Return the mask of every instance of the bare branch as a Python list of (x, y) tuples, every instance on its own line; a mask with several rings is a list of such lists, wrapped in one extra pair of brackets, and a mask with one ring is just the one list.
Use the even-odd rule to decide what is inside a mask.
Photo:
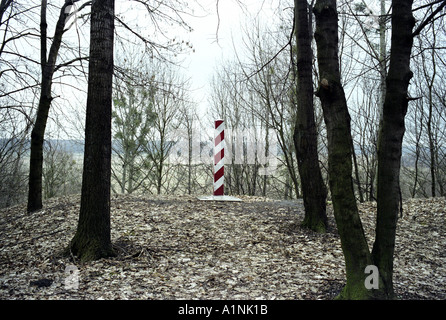
[(431, 21), (446, 5), (446, 0), (442, 0), (442, 1), (441, 5), (437, 7), (437, 9), (432, 12), (418, 27), (412, 34), (413, 37), (415, 37), (419, 35), (423, 28), (427, 26)]
[(60, 64), (55, 67), (54, 72), (55, 72), (62, 68), (70, 65), (74, 63), (80, 61), (87, 60), (90, 58), (88, 57), (78, 57), (64, 63)]

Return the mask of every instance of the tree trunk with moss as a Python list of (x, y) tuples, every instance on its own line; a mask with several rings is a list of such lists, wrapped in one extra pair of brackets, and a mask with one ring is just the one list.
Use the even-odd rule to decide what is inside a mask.
[[(320, 0), (316, 3), (315, 12), (317, 22), (316, 39), (318, 47), (318, 60), (321, 80), (318, 94), (322, 102), (328, 137), (330, 186), (333, 198), (334, 213), (340, 237), (346, 265), (347, 283), (339, 297), (347, 299), (394, 299), (393, 280), (393, 264), (397, 218), (401, 207), (401, 195), (399, 178), (402, 150), (402, 142), (405, 130), (404, 121), (408, 106), (408, 86), (413, 74), (410, 70), (410, 58), (414, 35), (412, 31), (415, 21), (413, 17), (411, 0), (392, 0), (392, 36), (389, 72), (386, 78), (386, 91), (378, 147), (378, 183), (376, 236), (372, 252), (369, 252), (356, 205), (351, 178), (351, 144), (350, 121), (344, 94), (340, 81), (338, 61), (337, 23), (336, 0)], [(379, 273), (378, 289), (365, 289), (365, 269), (366, 265), (374, 265)]]
[(111, 242), (110, 211), (111, 148), (112, 83), (113, 68), (114, 10), (114, 0), (97, 0), (92, 3), (91, 15), (90, 52), (86, 123), (85, 140), (84, 163), (82, 186), (81, 205), (77, 231), (70, 244), (71, 253), (84, 261), (94, 260), (114, 255)]
[(383, 110), (383, 120), (378, 145), (378, 178), (377, 201), (377, 214), (376, 237), (372, 252), (373, 260), (378, 269), (384, 284), (384, 295), (390, 299), (394, 296), (392, 279), (393, 273), (393, 262), (395, 242), (396, 226), (401, 204), (399, 177), (402, 151), (402, 142), (405, 130), (404, 122), (408, 106), (408, 88), (412, 73), (410, 69), (410, 59), (413, 40), (412, 30), (415, 24), (412, 12), (412, 0), (392, 0), (392, 31), (391, 52), (389, 70), (386, 81), (386, 92)]
[(313, 55), (311, 47), (311, 37), (309, 25), (309, 13), (307, 0), (295, 0), (295, 25), (296, 47), (297, 51), (296, 56), (296, 82), (297, 88), (295, 96), (297, 105), (296, 122), (293, 136), (302, 188), (305, 212), (305, 216), (302, 226), (317, 232), (325, 232), (327, 227), (326, 204), (327, 191), (324, 183), (319, 165), (317, 142), (317, 132), (314, 117), (313, 84), (312, 77), (312, 61)]
[(372, 297), (374, 292), (366, 288), (364, 284), (366, 277), (365, 268), (373, 263), (358, 211), (354, 190), (352, 176), (352, 142), (350, 123), (350, 117), (343, 88), (341, 84), (338, 54), (338, 18), (336, 4), (336, 0), (317, 0), (314, 10), (316, 18), (316, 28), (315, 37), (317, 44), (318, 54), (317, 54), (320, 78), (317, 94), (321, 101), (327, 130), (328, 148), (329, 182), (332, 197), (334, 213), (345, 261), (347, 282), (339, 298), (350, 299), (368, 299)]

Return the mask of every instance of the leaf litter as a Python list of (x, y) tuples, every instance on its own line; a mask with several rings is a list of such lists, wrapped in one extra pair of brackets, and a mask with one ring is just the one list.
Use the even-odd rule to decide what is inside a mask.
[[(244, 202), (222, 202), (202, 201), (190, 196), (114, 195), (111, 200), (111, 216), (112, 240), (117, 256), (82, 264), (74, 257), (66, 257), (61, 254), (75, 234), (79, 211), (80, 195), (46, 200), (43, 210), (27, 215), (25, 204), (0, 210), (0, 299), (155, 299), (274, 300), (303, 300), (332, 299), (338, 294), (345, 282), (344, 260), (331, 208), (328, 208), (329, 226), (327, 234), (317, 234), (300, 227), (304, 214), (302, 201), (280, 201), (256, 197), (241, 197)], [(408, 199), (403, 205), (404, 213), (398, 222), (394, 266), (394, 287), (398, 299), (446, 299), (446, 281), (445, 198)], [(371, 248), (373, 243), (376, 214), (376, 203), (359, 204), (361, 219)], [(75, 285), (69, 285), (68, 279), (75, 279)], [(76, 270), (75, 276), (66, 270)]]

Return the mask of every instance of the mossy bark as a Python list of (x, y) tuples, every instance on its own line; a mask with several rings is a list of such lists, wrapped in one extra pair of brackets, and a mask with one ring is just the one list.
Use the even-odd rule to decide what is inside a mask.
[(85, 140), (84, 162), (80, 213), (77, 231), (70, 245), (71, 252), (83, 261), (93, 260), (113, 255), (111, 240), (110, 215), (110, 190), (111, 168), (111, 119), (112, 95), (114, 20), (114, 0), (98, 0), (93, 2), (91, 12), (90, 51), (88, 89)]
[(66, 253), (74, 254), (78, 259), (82, 262), (94, 261), (99, 259), (108, 257), (112, 257), (116, 255), (113, 249), (110, 239), (99, 237), (93, 238), (89, 238), (86, 232), (78, 232), (73, 239)]
[(327, 130), (328, 145), (329, 181), (335, 218), (345, 259), (347, 283), (341, 294), (338, 298), (353, 299), (368, 299), (373, 293), (366, 289), (364, 285), (366, 277), (365, 268), (372, 263), (371, 255), (368, 246), (358, 211), (352, 177), (352, 142), (350, 122), (350, 116), (348, 110), (344, 91), (340, 79), (338, 53), (338, 22), (336, 0), (318, 0), (314, 9), (316, 20), (316, 30), (315, 35), (318, 51), (318, 61), (320, 77), (320, 84), (317, 94), (321, 101)]
[[(412, 1), (394, 0), (392, 14), (392, 36), (390, 66), (386, 82), (386, 95), (383, 110), (383, 117), (378, 149), (378, 195), (376, 237), (372, 252), (369, 252), (356, 205), (351, 177), (352, 164), (350, 120), (343, 90), (340, 81), (338, 55), (338, 40), (336, 0), (318, 0), (315, 7), (316, 23), (316, 38), (318, 49), (318, 60), (321, 80), (318, 95), (321, 99), (328, 136), (329, 164), (329, 178), (333, 201), (334, 213), (340, 237), (346, 265), (347, 282), (338, 299), (394, 299), (393, 284), (393, 261), (397, 220), (401, 203), (399, 180), (400, 165), (404, 132), (404, 120), (408, 105), (408, 87), (412, 74), (410, 70), (410, 57), (413, 40), (412, 30), (415, 22), (412, 13)], [(375, 265), (379, 271), (379, 289), (366, 289), (365, 284), (365, 269), (366, 265)]]
[(327, 191), (324, 183), (319, 165), (317, 142), (317, 134), (316, 125), (314, 117), (313, 84), (312, 77), (312, 65), (313, 55), (311, 47), (311, 37), (309, 27), (309, 13), (307, 0), (295, 0), (295, 19), (296, 53), (296, 65), (294, 69), (296, 72), (296, 93), (294, 97), (296, 101), (296, 120), (294, 132), (294, 142), (298, 164), (298, 168), (301, 181), (303, 200), (304, 200), (305, 216), (301, 226), (323, 234), (327, 227), (326, 204)]
[[(344, 287), (338, 296), (335, 297), (335, 300), (385, 300), (389, 298), (384, 294), (382, 290), (374, 289), (368, 289), (366, 288), (362, 279), (350, 279)], [(383, 283), (381, 277), (379, 280), (379, 288), (383, 288)]]
[(402, 142), (405, 130), (404, 122), (408, 106), (408, 88), (412, 73), (410, 69), (410, 58), (413, 41), (412, 31), (415, 21), (412, 12), (412, 1), (404, 0), (393, 0), (391, 54), (388, 75), (386, 81), (386, 94), (383, 109), (383, 118), (378, 147), (378, 174), (377, 197), (377, 214), (376, 237), (372, 252), (374, 262), (379, 269), (384, 283), (385, 294), (391, 299), (394, 295), (392, 278), (393, 276), (393, 261), (397, 221), (401, 204), (399, 178), (402, 150)]

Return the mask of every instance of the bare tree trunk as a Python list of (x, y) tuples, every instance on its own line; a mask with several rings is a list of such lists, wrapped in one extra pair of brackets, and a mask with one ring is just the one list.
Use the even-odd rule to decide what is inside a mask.
[[(424, 76), (427, 83), (428, 108), (427, 130), (429, 145), (429, 161), (431, 180), (431, 196), (436, 198), (436, 169), (437, 165), (436, 156), (436, 141), (433, 126), (433, 113), (434, 105), (433, 96), (434, 84), (437, 72), (436, 62), (435, 45), (432, 46), (431, 53), (432, 63), (431, 70), (428, 71), (427, 68), (424, 54), (421, 55), (423, 63)], [(436, 43), (436, 39), (435, 30), (433, 29), (432, 35), (434, 44)], [(432, 75), (429, 74), (429, 71), (432, 71)]]
[(47, 0), (42, 0), (41, 11), (41, 62), (42, 78), (40, 98), (35, 123), (31, 135), (31, 145), (30, 162), (29, 181), (28, 200), (27, 211), (30, 212), (36, 211), (42, 208), (42, 180), (43, 158), (43, 149), (44, 137), (51, 103), (53, 99), (51, 94), (52, 88), (52, 80), (56, 65), (56, 61), (61, 44), (62, 38), (64, 31), (65, 21), (68, 15), (65, 11), (70, 2), (67, 2), (62, 6), (57, 24), (55, 33), (48, 57), (47, 56), (47, 21), (46, 17), (47, 5)]
[(97, 0), (92, 2), (91, 18), (90, 51), (87, 108), (85, 138), (85, 147), (81, 205), (78, 225), (76, 233), (70, 244), (71, 252), (84, 262), (114, 255), (111, 242), (110, 225), (110, 190), (111, 168), (111, 154), (112, 80), (114, 63), (113, 59), (114, 21), (114, 0)]
[[(265, 159), (267, 159), (269, 155), (269, 151), (272, 146), (270, 148), (269, 141), (269, 122), (268, 124), (269, 119), (269, 115), (267, 112), (266, 116), (265, 129), (265, 149), (264, 153)], [(263, 185), (262, 192), (262, 196), (265, 197), (267, 193), (268, 178), (268, 174), (264, 174), (263, 179)], [(265, 169), (266, 171), (266, 166)]]
[(355, 151), (353, 139), (352, 140), (352, 147), (351, 145), (352, 151), (352, 156), (354, 168), (356, 183), (357, 185), (360, 202), (362, 203), (364, 202), (364, 198), (362, 189), (361, 184), (359, 170), (357, 162), (357, 159)]
[(415, 149), (416, 147), (415, 156), (415, 160), (414, 167), (415, 171), (414, 176), (414, 182), (411, 195), (413, 199), (414, 197), (415, 199), (418, 183), (419, 170), (418, 166), (420, 155), (420, 145), (418, 137), (416, 143)]
[(379, 19), (380, 48), (379, 64), (380, 78), (380, 93), (379, 98), (380, 96), (379, 103), (380, 103), (379, 108), (379, 120), (381, 126), (383, 114), (383, 105), (385, 100), (386, 88), (386, 78), (387, 74), (386, 63), (387, 56), (386, 43), (386, 22), (387, 18), (386, 15), (386, 11), (385, 0), (381, 0), (380, 7), (380, 13), (381, 15)]
[(341, 84), (338, 54), (338, 20), (336, 0), (317, 0), (314, 10), (316, 18), (316, 27), (315, 38), (317, 43), (320, 84), (317, 94), (321, 100), (327, 131), (328, 143), (329, 183), (332, 196), (334, 212), (345, 260), (347, 282), (339, 298), (354, 299), (366, 299), (371, 297), (372, 291), (366, 289), (364, 285), (365, 277), (364, 271), (367, 265), (373, 264), (359, 215), (354, 192), (352, 176), (352, 140), (349, 115), (344, 91)]
[(319, 232), (325, 232), (327, 226), (326, 205), (327, 190), (326, 190), (319, 165), (317, 145), (317, 132), (314, 117), (313, 85), (312, 76), (312, 63), (313, 55), (311, 47), (311, 38), (309, 24), (309, 13), (307, 0), (295, 0), (295, 32), (297, 44), (297, 90), (296, 95), (297, 103), (296, 122), (293, 136), (302, 188), (302, 192), (305, 210), (305, 217), (302, 225), (312, 230)]
[(392, 298), (394, 294), (392, 278), (393, 274), (393, 259), (397, 219), (400, 211), (400, 186), (399, 181), (402, 150), (402, 142), (405, 130), (404, 121), (408, 106), (408, 87), (412, 74), (410, 67), (410, 58), (413, 41), (412, 31), (415, 21), (412, 12), (412, 0), (393, 0), (391, 55), (388, 75), (386, 81), (386, 95), (383, 110), (383, 121), (378, 144), (378, 165), (377, 214), (376, 237), (372, 252), (373, 260), (378, 269), (384, 284), (384, 292), (387, 298)]
[(190, 119), (191, 122), (188, 121), (187, 124), (188, 144), (188, 166), (187, 164), (188, 170), (188, 177), (187, 190), (189, 195), (193, 194), (192, 193), (192, 169), (193, 149), (193, 133), (194, 135), (193, 128), (193, 122), (194, 118)]

